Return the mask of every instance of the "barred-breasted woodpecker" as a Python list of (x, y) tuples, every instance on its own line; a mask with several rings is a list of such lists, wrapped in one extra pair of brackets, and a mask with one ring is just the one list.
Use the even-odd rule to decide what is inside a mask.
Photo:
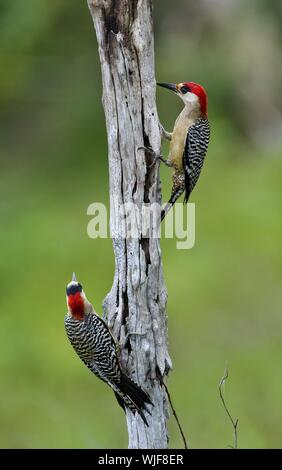
[(193, 82), (178, 83), (180, 84), (166, 83), (158, 83), (158, 85), (169, 89), (175, 92), (183, 101), (185, 105), (175, 122), (174, 128), (172, 133), (166, 132), (162, 127), (163, 136), (170, 141), (170, 148), (167, 160), (159, 157), (166, 165), (175, 168), (172, 176), (173, 184), (171, 196), (161, 213), (161, 220), (163, 220), (167, 213), (182, 193), (185, 191), (185, 195), (184, 202), (187, 203), (190, 195), (197, 182), (201, 171), (208, 146), (210, 134), (210, 129), (207, 114), (207, 94), (202, 86)]
[(68, 312), (65, 318), (65, 326), (66, 332), (72, 346), (80, 358), (91, 371), (98, 377), (109, 385), (114, 391), (119, 404), (125, 409), (125, 407), (129, 408), (134, 414), (138, 412), (147, 426), (149, 426), (143, 412), (146, 411), (150, 414), (146, 405), (152, 403), (147, 393), (143, 390), (122, 371), (119, 359), (119, 348), (107, 325), (96, 313), (93, 307), (86, 297), (81, 285), (76, 279), (74, 273), (72, 280), (66, 287)]

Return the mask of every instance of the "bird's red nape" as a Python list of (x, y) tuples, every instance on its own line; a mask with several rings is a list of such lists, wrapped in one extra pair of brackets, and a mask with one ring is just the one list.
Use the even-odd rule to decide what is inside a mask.
[(196, 83), (192, 82), (188, 82), (183, 84), (183, 85), (188, 87), (189, 89), (190, 87), (191, 92), (198, 96), (200, 104), (200, 108), (203, 115), (203, 116), (207, 117), (207, 103), (208, 99), (207, 98), (207, 94), (204, 88), (200, 85)]
[(77, 320), (83, 320), (85, 315), (84, 310), (84, 302), (80, 294), (80, 292), (75, 292), (77, 293), (68, 295), (68, 305), (70, 309), (72, 316)]

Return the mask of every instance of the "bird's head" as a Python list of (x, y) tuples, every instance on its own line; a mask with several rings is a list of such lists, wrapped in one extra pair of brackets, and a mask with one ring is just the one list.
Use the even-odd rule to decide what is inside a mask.
[(200, 85), (196, 83), (192, 82), (184, 82), (176, 84), (170, 83), (156, 83), (160, 86), (169, 89), (173, 91), (182, 99), (184, 103), (192, 105), (199, 106), (201, 112), (203, 116), (207, 116), (207, 100), (208, 102), (207, 94), (204, 88)]
[(67, 302), (68, 312), (74, 319), (79, 320), (84, 320), (84, 316), (92, 311), (92, 306), (87, 299), (84, 293), (82, 286), (76, 279), (75, 273), (73, 273), (72, 281), (68, 284), (66, 288)]

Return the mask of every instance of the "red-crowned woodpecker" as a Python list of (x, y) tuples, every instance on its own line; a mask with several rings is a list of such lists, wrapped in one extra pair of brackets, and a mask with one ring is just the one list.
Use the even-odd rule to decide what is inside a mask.
[(113, 390), (120, 405), (125, 409), (126, 407), (134, 413), (139, 413), (147, 427), (148, 425), (144, 412), (148, 412), (147, 405), (152, 403), (147, 393), (143, 390), (122, 371), (119, 359), (119, 348), (106, 323), (98, 316), (90, 303), (85, 296), (82, 286), (76, 279), (74, 274), (72, 280), (66, 287), (68, 312), (65, 318), (65, 326), (66, 332), (72, 346), (80, 358), (91, 371), (98, 377), (109, 385)]
[(173, 167), (174, 171), (172, 176), (173, 184), (171, 196), (161, 213), (161, 220), (163, 220), (167, 213), (179, 197), (185, 190), (185, 195), (184, 202), (187, 203), (190, 195), (197, 182), (201, 171), (208, 146), (210, 134), (210, 129), (207, 114), (207, 94), (202, 86), (193, 82), (178, 83), (180, 84), (164, 83), (157, 84), (173, 91), (181, 98), (185, 105), (175, 122), (174, 128), (172, 133), (168, 133), (162, 127), (163, 136), (170, 141), (170, 147), (167, 161), (160, 156), (156, 158), (162, 161), (168, 166)]

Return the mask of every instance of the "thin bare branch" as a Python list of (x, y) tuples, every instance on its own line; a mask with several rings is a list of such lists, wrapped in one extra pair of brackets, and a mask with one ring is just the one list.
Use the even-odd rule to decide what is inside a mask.
[(183, 440), (185, 450), (186, 449), (188, 449), (188, 447), (186, 439), (184, 432), (182, 428), (176, 412), (174, 406), (173, 406), (170, 394), (166, 385), (161, 378), (161, 382), (164, 387), (166, 391), (167, 396), (170, 404), (171, 409), (177, 423), (177, 425), (178, 427)]
[(238, 418), (234, 419), (233, 418), (226, 404), (223, 394), (223, 388), (229, 374), (228, 372), (228, 368), (226, 365), (225, 369), (224, 374), (220, 381), (219, 386), (219, 392), (221, 401), (228, 417), (232, 424), (234, 432), (234, 446), (227, 446), (234, 449), (238, 449), (238, 428), (237, 430), (238, 424)]

